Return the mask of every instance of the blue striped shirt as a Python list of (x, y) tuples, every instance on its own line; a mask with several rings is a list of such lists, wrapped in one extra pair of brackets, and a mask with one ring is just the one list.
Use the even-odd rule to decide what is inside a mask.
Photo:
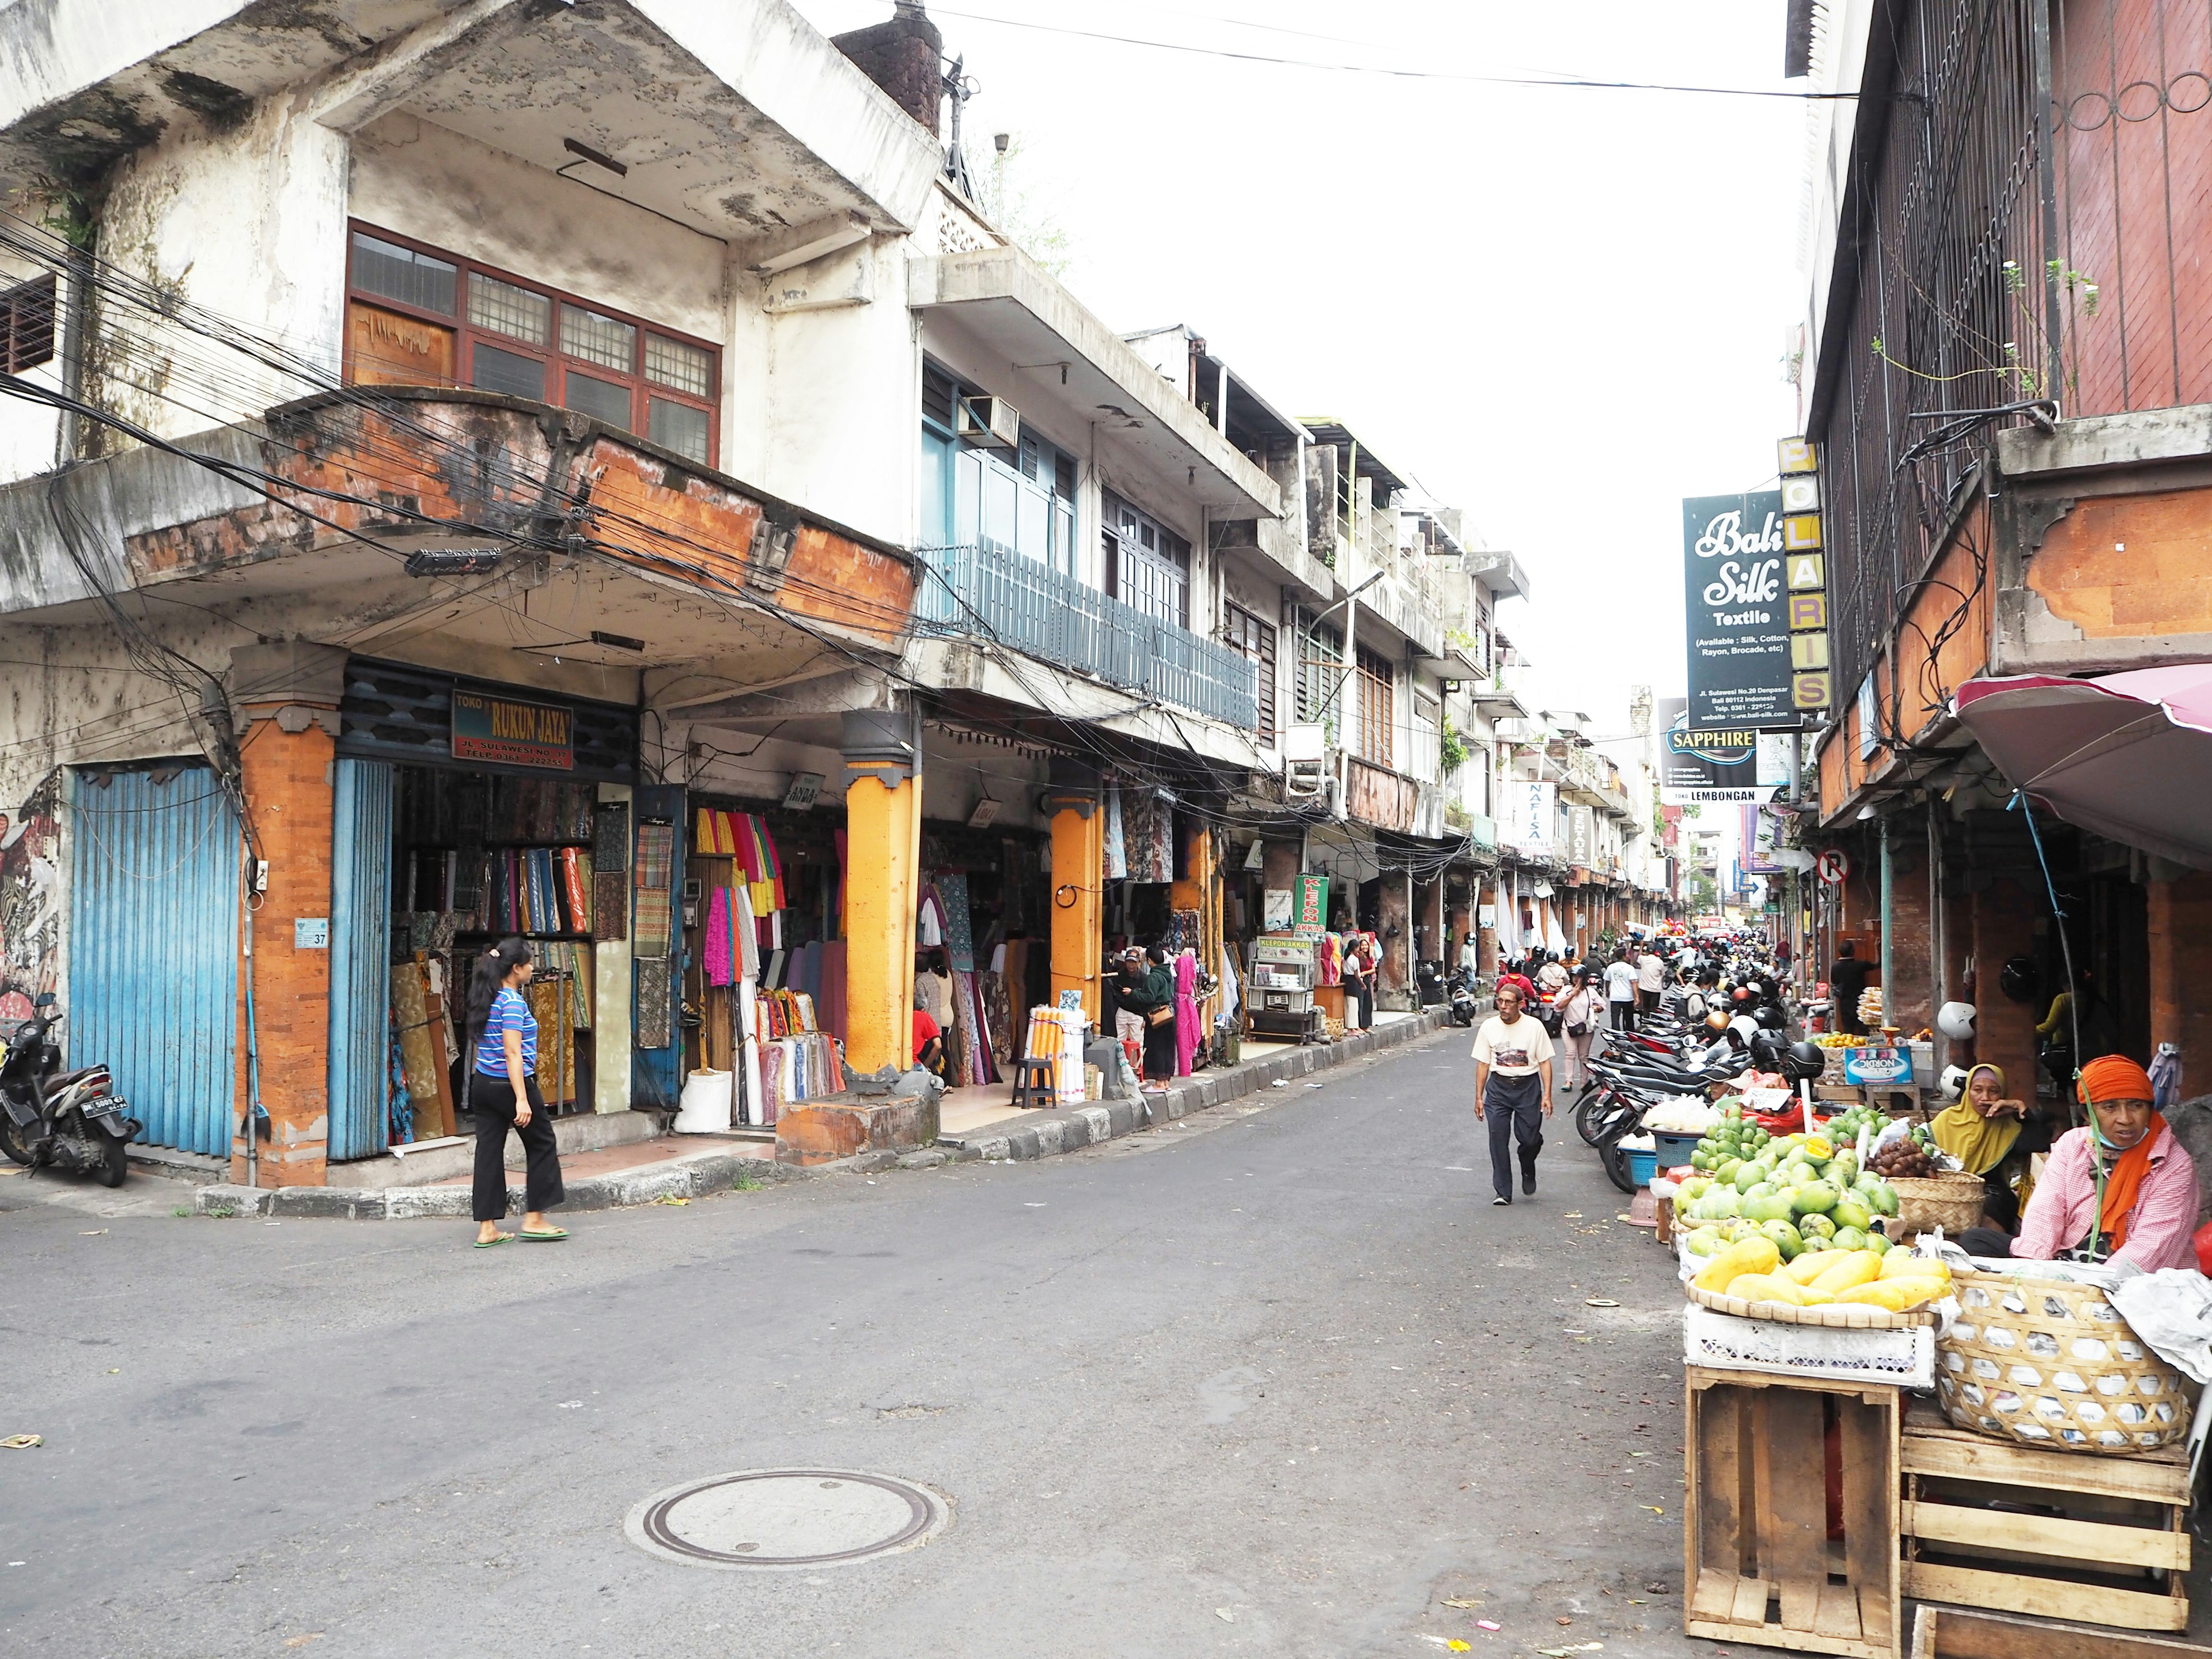
[(538, 1024), (520, 994), (512, 988), (502, 987), (495, 997), (476, 1050), (474, 1066), (477, 1073), (504, 1078), (507, 1072), (503, 1037), (509, 1030), (520, 1033), (521, 1055), (526, 1074), (536, 1069)]

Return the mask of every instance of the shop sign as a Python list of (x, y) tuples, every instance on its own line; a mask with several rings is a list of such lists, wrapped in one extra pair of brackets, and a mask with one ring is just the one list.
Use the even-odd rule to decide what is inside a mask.
[(1793, 699), (1790, 604), (1784, 577), (1785, 541), (1782, 492), (1772, 490), (1732, 495), (1687, 498), (1683, 502), (1688, 684), (1691, 720), (1697, 728), (1795, 729), (1803, 722)]
[(456, 689), (452, 696), (451, 750), (454, 759), (481, 761), (496, 764), (567, 771), (574, 769), (573, 715), (568, 708), (495, 697)]
[(1586, 870), (1595, 865), (1594, 809), (1585, 805), (1574, 805), (1570, 808), (1570, 826), (1571, 842), (1568, 862)]
[(1883, 1085), (1907, 1084), (1911, 1077), (1911, 1060), (1908, 1049), (1893, 1047), (1861, 1047), (1844, 1049), (1844, 1077), (1847, 1084)]
[(1299, 876), (1292, 929), (1298, 933), (1318, 933), (1327, 931), (1328, 878), (1323, 875), (1307, 874)]
[(1557, 814), (1556, 798), (1557, 786), (1552, 783), (1516, 781), (1509, 783), (1504, 787), (1499, 830), (1501, 842), (1522, 851), (1547, 854), (1553, 848)]
[(1766, 800), (1773, 793), (1773, 786), (1761, 783), (1757, 728), (1692, 729), (1687, 699), (1663, 699), (1656, 705), (1662, 734), (1660, 777), (1662, 805), (1671, 806), (1715, 804), (1744, 804)]
[(1291, 889), (1267, 889), (1263, 896), (1263, 930), (1270, 934), (1290, 931), (1293, 915), (1294, 894)]

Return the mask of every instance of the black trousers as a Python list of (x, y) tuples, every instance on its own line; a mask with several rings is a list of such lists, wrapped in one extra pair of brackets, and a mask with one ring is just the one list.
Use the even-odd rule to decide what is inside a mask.
[(538, 1212), (562, 1203), (564, 1190), (555, 1134), (534, 1076), (526, 1080), (531, 1121), (516, 1128), (514, 1091), (509, 1079), (471, 1072), (471, 1107), (475, 1117), (477, 1138), (472, 1194), (474, 1219), (482, 1222), (503, 1219), (508, 1207), (505, 1158), (507, 1134), (511, 1127), (521, 1139), (526, 1155), (526, 1210)]
[(1635, 1003), (1624, 1000), (1612, 1000), (1607, 1002), (1611, 1029), (1624, 1031), (1634, 1029)]
[(1508, 1141), (1517, 1141), (1521, 1167), (1526, 1182), (1533, 1182), (1537, 1159), (1542, 1146), (1542, 1082), (1540, 1075), (1503, 1076), (1493, 1072), (1487, 1079), (1484, 1101), (1495, 1194), (1510, 1200), (1514, 1194), (1512, 1160)]
[(1360, 1030), (1372, 1029), (1374, 1017), (1374, 1003), (1371, 975), (1363, 975), (1358, 981), (1348, 983), (1346, 988), (1347, 1001), (1346, 1025), (1348, 1029), (1355, 1026)]

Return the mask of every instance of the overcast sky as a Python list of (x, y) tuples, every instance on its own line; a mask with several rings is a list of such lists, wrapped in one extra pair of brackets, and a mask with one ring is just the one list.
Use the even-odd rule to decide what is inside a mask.
[[(981, 89), (966, 110), (975, 152), (1009, 130), (1023, 148), (1012, 189), (1049, 210), (1071, 240), (1070, 287), (1117, 331), (1188, 322), (1279, 409), (1340, 417), (1389, 463), (1524, 561), (1536, 601), (1507, 611), (1504, 627), (1533, 659), (1545, 702), (1588, 709), (1601, 733), (1624, 732), (1628, 686), (1649, 683), (1662, 697), (1684, 690), (1680, 498), (1757, 487), (1774, 472), (1774, 441), (1792, 429), (1795, 393), (1782, 380), (1784, 329), (1800, 308), (1796, 260), (1805, 115), (1799, 101), (1635, 91), (1516, 88), (1245, 62), (980, 21), (981, 15), (1329, 64), (1401, 67), (1444, 75), (1553, 75), (1780, 90), (1784, 0), (1597, 0), (1569, 8), (1469, 0), (960, 0), (930, 10)], [(890, 0), (794, 0), (803, 15), (830, 33), (887, 18)]]

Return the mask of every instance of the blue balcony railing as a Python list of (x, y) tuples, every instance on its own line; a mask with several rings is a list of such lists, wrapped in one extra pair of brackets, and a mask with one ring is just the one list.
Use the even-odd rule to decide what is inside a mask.
[(1257, 729), (1256, 666), (1242, 654), (1173, 624), (1160, 622), (1036, 561), (977, 545), (922, 550), (930, 573), (916, 610), (922, 630), (942, 636), (988, 638), (1042, 661), (1091, 674), (1107, 684), (1141, 692), (1247, 731)]

